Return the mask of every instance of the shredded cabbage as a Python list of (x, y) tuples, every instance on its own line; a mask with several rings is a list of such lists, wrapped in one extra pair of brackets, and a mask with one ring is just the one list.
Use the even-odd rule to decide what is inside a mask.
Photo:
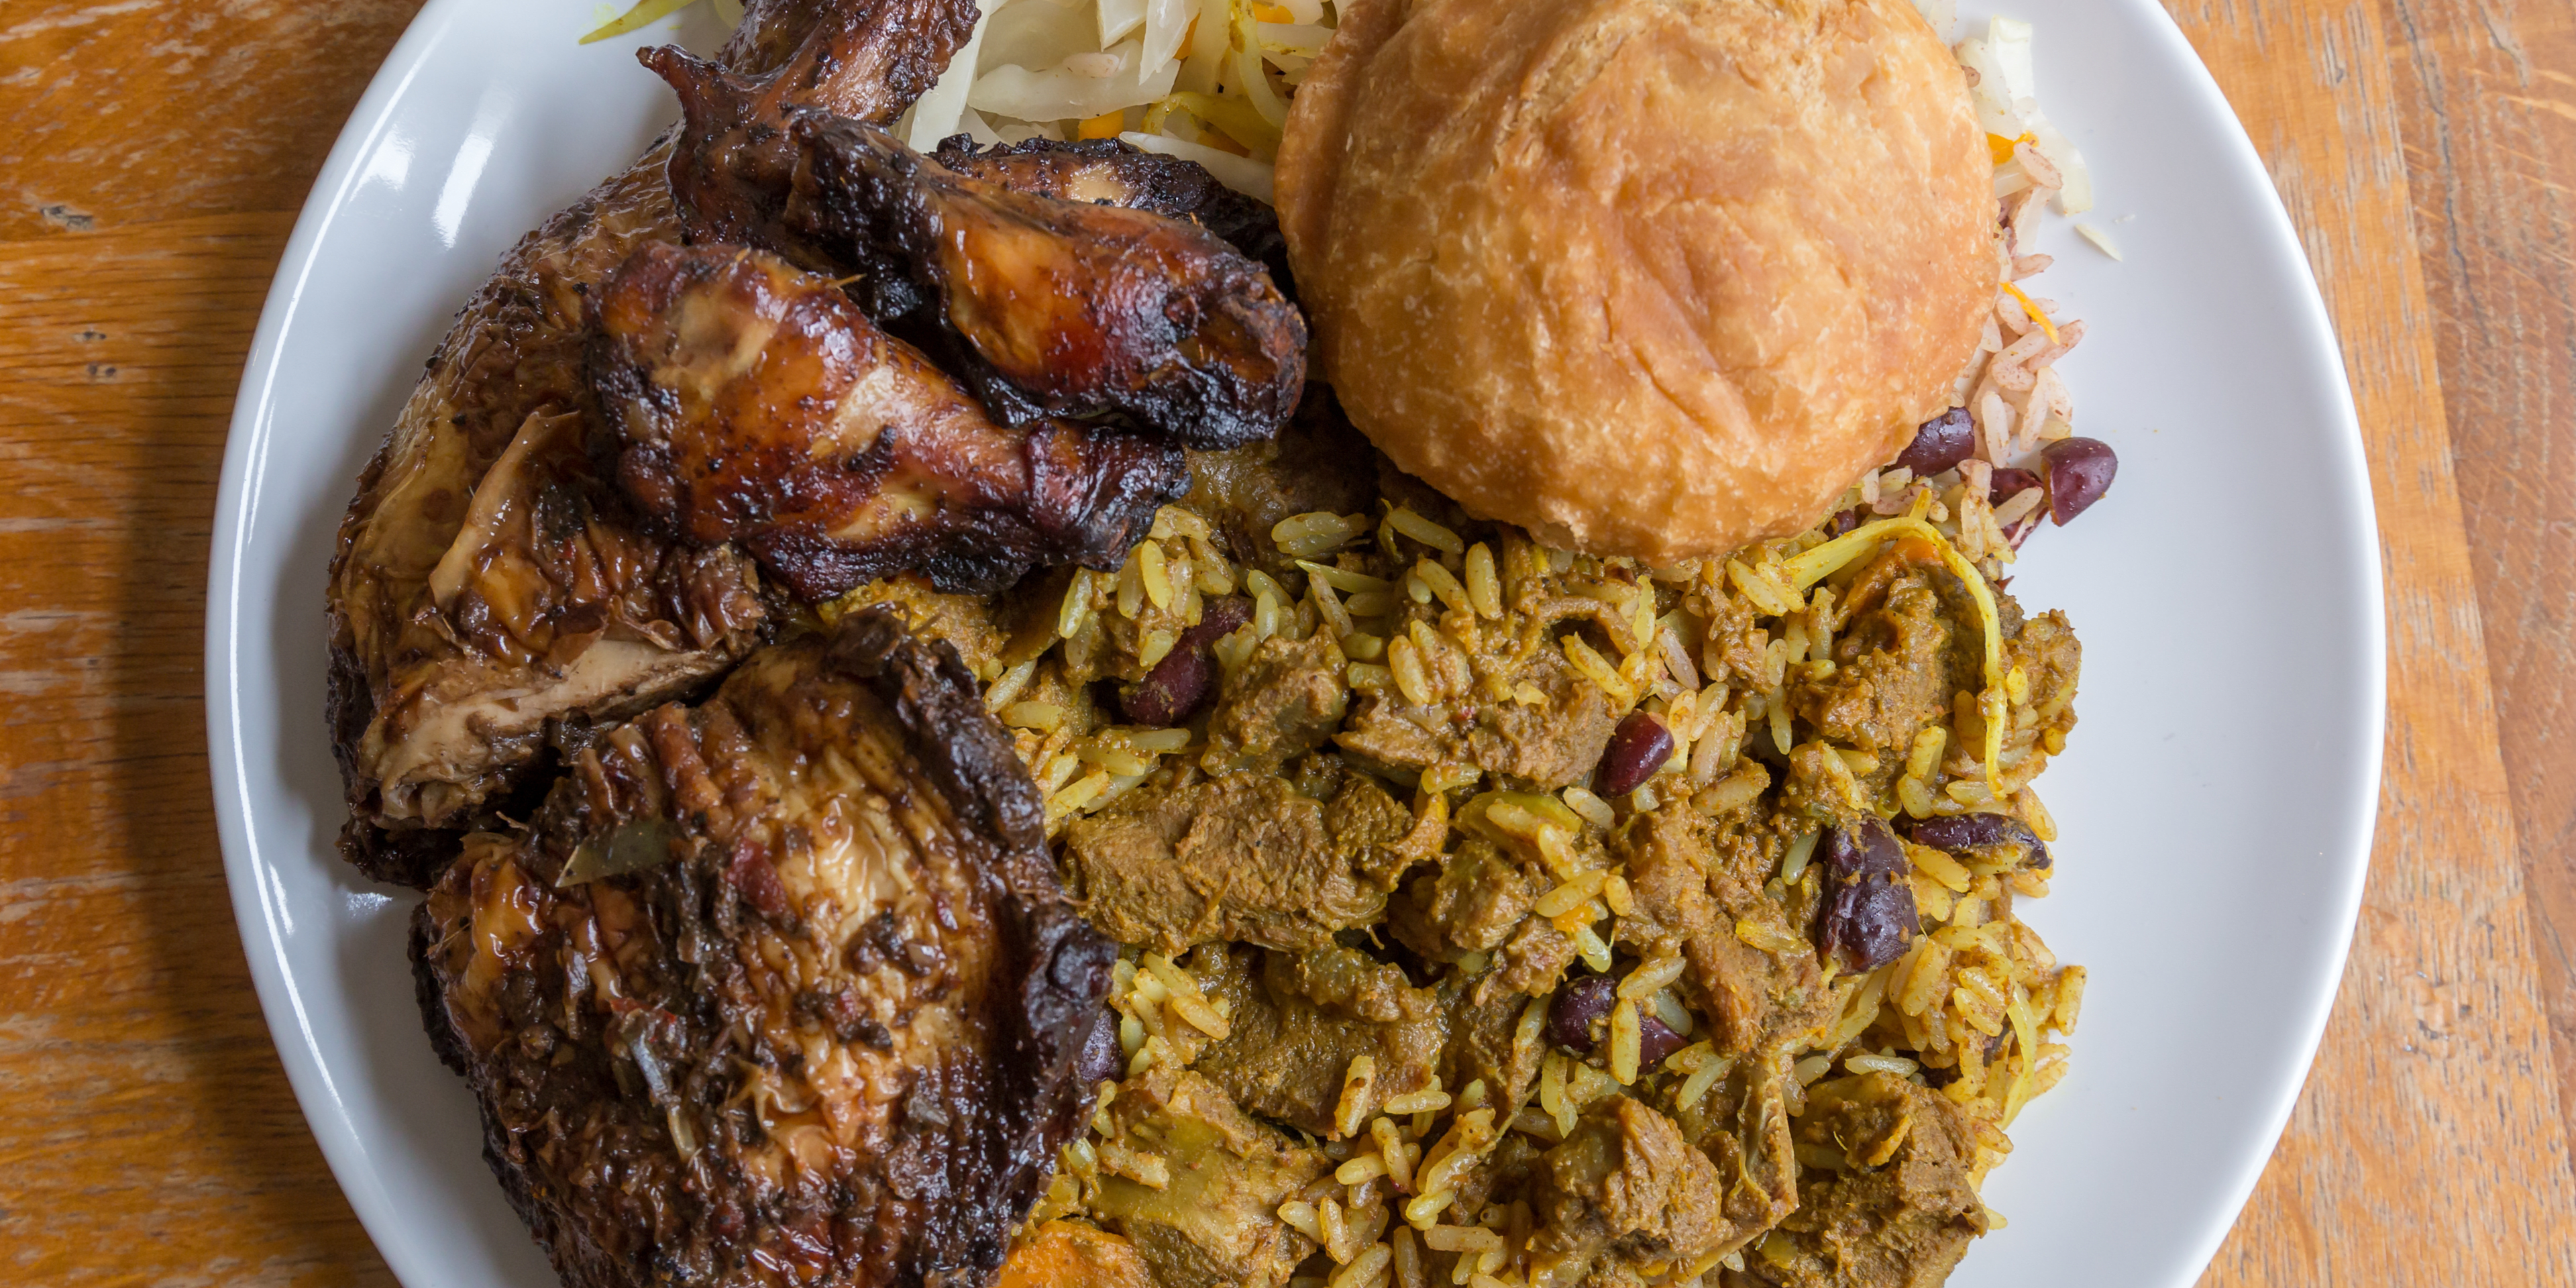
[[(1109, 50), (1070, 54), (1057, 65), (1036, 72), (1016, 64), (1004, 64), (980, 76), (968, 91), (967, 104), (979, 111), (1031, 122), (1077, 121), (1152, 102), (1170, 93), (1179, 67), (1170, 61), (1148, 72), (1143, 67), (1141, 43), (1130, 39)], [(1091, 75), (1084, 65), (1104, 52), (1113, 59), (1108, 76)]]
[(1099, 44), (1098, 48), (1105, 51), (1145, 24), (1147, 14), (1145, 0), (1096, 0), (1095, 6)]
[(1189, 0), (1144, 0), (1144, 22), (1145, 31), (1143, 55), (1147, 67), (1158, 67), (1178, 56), (1182, 41), (1188, 34), (1194, 12)]
[(907, 144), (917, 150), (928, 151), (945, 138), (961, 131), (968, 113), (967, 100), (979, 60), (981, 45), (993, 24), (988, 20), (1004, 0), (978, 0), (980, 18), (965, 45), (959, 50), (934, 86), (909, 109), (899, 132)]
[(983, 16), (971, 41), (931, 90), (899, 123), (898, 133), (917, 149), (964, 130), (982, 142), (1040, 137), (1067, 140), (1112, 130), (1133, 145), (1200, 161), (1226, 186), (1268, 202), (1272, 194), (1270, 165), (1287, 115), (1286, 90), (1300, 80), (1334, 35), (1334, 9), (1322, 0), (979, 0)]

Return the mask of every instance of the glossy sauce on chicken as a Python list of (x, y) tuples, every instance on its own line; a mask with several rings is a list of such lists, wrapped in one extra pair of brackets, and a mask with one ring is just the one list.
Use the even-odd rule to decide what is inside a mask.
[(873, 577), (912, 569), (950, 590), (999, 590), (1038, 563), (1109, 564), (1119, 559), (1155, 506), (1177, 493), (1186, 476), (1180, 449), (1129, 434), (1054, 423), (1003, 425), (914, 348), (880, 330), (833, 282), (751, 248), (653, 246), (636, 251), (595, 293), (591, 362), (620, 486), (655, 525), (696, 546), (740, 545), (802, 600), (819, 602)]

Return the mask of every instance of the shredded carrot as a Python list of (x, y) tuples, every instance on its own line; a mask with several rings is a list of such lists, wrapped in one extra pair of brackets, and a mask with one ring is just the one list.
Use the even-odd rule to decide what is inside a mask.
[(1993, 163), (2000, 166), (2012, 160), (2016, 145), (2024, 142), (2036, 143), (2035, 133), (2026, 132), (2016, 137), (2009, 138), (1990, 133), (1985, 136), (1988, 143)]
[(2026, 313), (2040, 328), (2052, 344), (2059, 342), (2059, 334), (2055, 325), (2024, 291), (2011, 282), (2003, 282), (2001, 287), (2019, 302)]
[(1084, 140), (1116, 138), (1124, 129), (1124, 114), (1122, 110), (1113, 110), (1079, 122), (1078, 138)]
[(1288, 23), (1293, 21), (1293, 14), (1285, 6), (1274, 4), (1256, 4), (1252, 6), (1253, 14), (1258, 21), (1274, 23)]

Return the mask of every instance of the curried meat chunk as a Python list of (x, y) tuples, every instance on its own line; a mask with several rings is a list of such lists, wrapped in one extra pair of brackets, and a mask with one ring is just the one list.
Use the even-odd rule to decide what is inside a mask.
[(1473, 765), (1488, 772), (1551, 790), (1588, 779), (1621, 717), (1599, 686), (1575, 671), (1555, 649), (1539, 649), (1523, 659), (1503, 689), (1527, 684), (1540, 700), (1534, 702), (1453, 695), (1425, 704), (1413, 704), (1395, 689), (1363, 698), (1337, 742), (1347, 751), (1379, 763), (1419, 771), (1443, 762)]
[[(1788, 907), (1763, 891), (1776, 862), (1777, 841), (1739, 822), (1721, 825), (1682, 805), (1632, 817), (1610, 840), (1612, 852), (1623, 860), (1637, 912), (1619, 923), (1619, 941), (1652, 955), (1679, 949), (1689, 964), (1686, 976), (1702, 1011), (1711, 1017), (1710, 1039), (1722, 1054), (1734, 1055), (1813, 1028), (1831, 1004), (1818, 959)], [(1746, 926), (1772, 946), (1757, 948), (1740, 927)]]
[(961, 345), (962, 374), (999, 418), (1012, 422), (1114, 414), (1200, 448), (1233, 446), (1270, 436), (1294, 411), (1304, 386), (1306, 332), (1301, 314), (1282, 297), (1262, 267), (1196, 224), (1128, 206), (1088, 204), (1019, 191), (946, 168), (864, 122), (809, 115), (792, 128), (802, 158), (786, 220), (791, 233), (853, 268), (899, 265)]
[(1411, 985), (1399, 967), (1375, 961), (1356, 949), (1330, 945), (1304, 955), (1236, 949), (1216, 988), (1231, 1006), (1228, 1035), (1203, 1049), (1194, 1067), (1244, 1108), (1318, 1136), (1337, 1139), (1349, 1133), (1339, 1111), (1353, 1059), (1366, 1056), (1376, 1071), (1353, 1108), (1362, 1125), (1392, 1096), (1429, 1087), (1439, 1069), (1447, 1039), (1447, 1012), (1439, 992)]
[(1793, 1087), (1791, 1049), (1784, 1045), (1766, 1048), (1736, 1061), (1730, 1071), (1695, 1104), (1682, 1109), (1675, 1115), (1686, 1137), (1714, 1165), (1720, 1178), (1726, 1227), (1719, 1249), (1738, 1247), (1772, 1228), (1799, 1204), (1798, 1173), (1787, 1094)]
[[(2072, 705), (2080, 673), (2082, 647), (2064, 613), (2052, 610), (2027, 619), (2006, 644), (2006, 669), (2022, 668), (2030, 681), (2033, 709), (2043, 712), (2042, 727), (2064, 734), (2074, 728), (2075, 716)], [(1999, 603), (2010, 598), (1998, 595)]]
[(1537, 1078), (1546, 1049), (1540, 1031), (1546, 1005), (1488, 979), (1453, 984), (1445, 990), (1450, 995), (1449, 1043), (1443, 1055), (1443, 1085), (1461, 1090), (1474, 1081), (1484, 1081), (1491, 1100), (1504, 1105), (1521, 1104)]
[[(750, 562), (734, 551), (684, 549), (629, 524), (611, 484), (586, 461), (585, 295), (640, 244), (678, 239), (680, 228), (666, 173), (668, 140), (521, 240), (461, 309), (358, 485), (340, 529), (329, 577), (329, 717), (352, 817), (342, 848), (371, 875), (424, 884), (453, 851), (458, 829), (490, 824), (489, 811), (522, 784), (545, 748), (549, 722), (620, 719), (696, 689), (753, 648), (766, 624)], [(796, 106), (823, 105), (850, 115), (892, 120), (963, 41), (977, 13), (972, 0), (759, 0), (716, 60), (727, 74), (773, 85), (758, 122), (772, 129)]]
[(1348, 663), (1334, 638), (1321, 631), (1301, 641), (1277, 636), (1261, 641), (1239, 671), (1223, 680), (1207, 731), (1211, 750), (1230, 759), (1236, 768), (1276, 774), (1284, 764), (1325, 747), (1347, 711), (1348, 691), (1342, 675)]
[(1447, 856), (1440, 872), (1416, 877), (1393, 906), (1389, 924), (1398, 940), (1429, 961), (1450, 961), (1467, 952), (1491, 952), (1503, 947), (1530, 912), (1537, 899), (1556, 884), (1533, 862), (1516, 857), (1488, 838), (1469, 837)]
[(1827, 679), (1795, 685), (1790, 698), (1796, 716), (1810, 724), (1828, 741), (1870, 752), (1893, 748), (1900, 761), (1922, 727), (1945, 720), (1955, 683), (1946, 664), (1953, 637), (1940, 597), (1918, 577), (1909, 577), (1890, 587), (1879, 607), (1860, 613), (1835, 643), (1836, 670)]
[(1185, 469), (1180, 451), (1118, 431), (1047, 422), (1028, 427), (1001, 426), (916, 350), (877, 329), (835, 285), (763, 252), (723, 246), (681, 247), (657, 243), (637, 250), (592, 297), (591, 378), (606, 416), (617, 481), (641, 511), (672, 536), (702, 546), (736, 541), (809, 603), (898, 571), (917, 570), (943, 591), (992, 591), (1012, 583), (1036, 563), (1072, 562), (1115, 569), (1162, 501), (1179, 492)]
[(1652, 1263), (1692, 1265), (1723, 1250), (1732, 1226), (1726, 1219), (1724, 1179), (1708, 1157), (1692, 1147), (1672, 1120), (1627, 1096), (1609, 1096), (1588, 1110), (1570, 1135), (1545, 1154), (1537, 1205), (1546, 1215), (1546, 1227), (1534, 1242), (1532, 1280), (1568, 1284), (1584, 1281), (1586, 1270), (1606, 1280), (1604, 1262), (1635, 1270)]
[(1307, 385), (1293, 418), (1274, 438), (1219, 452), (1191, 452), (1192, 484), (1183, 504), (1208, 518), (1232, 558), (1280, 579), (1296, 575), (1295, 559), (1282, 552), (1271, 534), (1278, 523), (1295, 515), (1322, 512), (1344, 515), (1368, 512), (1375, 506), (1375, 450), (1341, 413), (1328, 385), (1318, 382)]
[(1190, 1072), (1159, 1068), (1124, 1082), (1108, 1108), (1117, 1146), (1161, 1161), (1166, 1181), (1157, 1187), (1114, 1173), (1103, 1173), (1092, 1208), (1132, 1243), (1151, 1270), (1156, 1288), (1278, 1288), (1316, 1245), (1277, 1217), (1279, 1205), (1331, 1167), (1322, 1154), (1249, 1117), (1206, 1079)]
[(425, 1022), (441, 1055), (464, 1076), (482, 1106), (488, 1161), (568, 1286), (618, 1288), (647, 1283), (769, 1284), (786, 1265), (807, 1285), (986, 1284), (1085, 1109), (1078, 1058), (1111, 977), (1115, 950), (1076, 917), (1044, 857), (1037, 793), (950, 650), (914, 643), (890, 616), (869, 610), (844, 619), (836, 630), (757, 652), (703, 706), (662, 706), (593, 738), (525, 829), (476, 835), (415, 917), (412, 939)]
[(1114, 939), (1177, 954), (1199, 943), (1234, 940), (1294, 951), (1323, 946), (1337, 931), (1377, 920), (1404, 860), (1394, 846), (1410, 824), (1406, 812), (1366, 778), (1349, 775), (1329, 802), (1314, 800), (1276, 776), (1241, 771), (1165, 792), (1143, 793), (1073, 822), (1064, 832), (1063, 857), (1086, 916)]
[(1939, 1288), (1988, 1222), (1968, 1172), (1974, 1152), (1971, 1131), (1949, 1100), (1890, 1073), (1874, 1072), (1822, 1082), (1809, 1089), (1807, 1106), (1793, 1126), (1801, 1160), (1807, 1163), (1796, 1212), (1788, 1214), (1759, 1256), (1748, 1256), (1742, 1282), (1789, 1288)]

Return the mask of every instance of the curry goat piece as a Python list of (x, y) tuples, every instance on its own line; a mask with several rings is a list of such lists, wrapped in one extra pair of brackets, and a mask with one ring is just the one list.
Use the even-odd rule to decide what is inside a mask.
[[(1275, 442), (1191, 456), (1192, 484), (1113, 575), (1062, 569), (991, 597), (942, 595), (908, 578), (869, 584), (825, 613), (876, 604), (959, 644), (1040, 785), (1060, 873), (1085, 916), (1122, 945), (1097, 1110), (1034, 1214), (1008, 1283), (1286, 1284), (1292, 1281), (1880, 1288), (1940, 1283), (1991, 1219), (1976, 1194), (2020, 1108), (2062, 1074), (2082, 983), (2014, 913), (2054, 872), (2031, 779), (2066, 743), (2081, 652), (2065, 622), (1961, 579), (1937, 513), (1807, 534), (1707, 564), (1657, 568), (1560, 552), (1468, 515), (1389, 469), (1315, 395)], [(1612, 747), (1669, 747), (1618, 795), (1602, 767)]]
[(949, 647), (915, 642), (889, 614), (868, 612), (752, 654), (703, 705), (667, 705), (603, 731), (577, 756), (526, 828), (474, 835), (414, 920), (421, 1003), (435, 1044), (480, 1100), (489, 1162), (568, 1286), (610, 1288), (649, 1283), (858, 1285), (986, 1282), (1089, 1108), (1080, 1051), (1098, 1023), (1115, 951), (1075, 916), (1043, 854), (1038, 799)]

